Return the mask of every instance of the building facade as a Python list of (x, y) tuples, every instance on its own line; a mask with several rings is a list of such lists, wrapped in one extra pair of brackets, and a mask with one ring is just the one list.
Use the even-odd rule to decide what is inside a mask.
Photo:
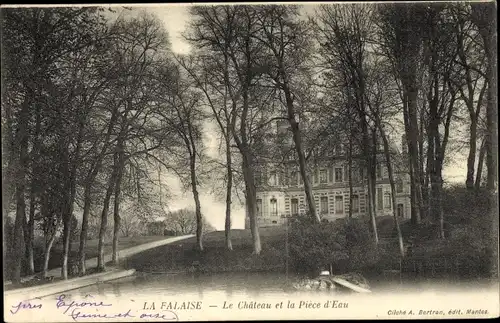
[[(307, 173), (312, 187), (312, 191), (317, 212), (321, 218), (330, 221), (348, 216), (351, 208), (353, 217), (368, 217), (367, 172), (363, 164), (363, 159), (360, 155), (352, 157), (349, 164), (344, 145), (337, 144), (328, 156), (320, 158), (314, 158), (314, 165), (310, 165)], [(280, 225), (284, 223), (286, 216), (305, 214), (308, 210), (307, 202), (302, 179), (294, 153), (288, 150), (290, 156), (279, 162), (267, 162), (260, 165), (255, 173), (255, 182), (257, 193), (257, 222), (260, 227)], [(380, 146), (380, 152), (377, 156), (376, 169), (376, 184), (375, 207), (377, 216), (393, 215), (390, 184), (384, 156)], [(410, 217), (410, 183), (409, 174), (398, 165), (394, 165), (394, 174), (396, 185), (396, 196), (397, 214), (401, 219)], [(398, 152), (394, 147), (392, 153), (398, 163), (403, 165), (402, 158), (405, 154)], [(290, 148), (290, 141), (284, 144)], [(352, 184), (352, 198), (350, 194), (350, 188)], [(280, 130), (280, 125), (278, 125), (278, 135)], [(352, 180), (350, 185), (349, 174)]]

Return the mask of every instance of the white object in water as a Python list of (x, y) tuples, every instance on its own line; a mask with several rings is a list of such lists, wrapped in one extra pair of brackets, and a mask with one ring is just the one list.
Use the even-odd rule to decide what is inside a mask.
[(330, 272), (328, 271), (321, 271), (320, 276), (329, 276), (330, 274)]

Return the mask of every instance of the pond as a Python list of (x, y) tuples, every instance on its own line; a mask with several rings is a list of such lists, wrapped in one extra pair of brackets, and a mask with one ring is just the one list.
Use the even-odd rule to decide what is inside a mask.
[[(290, 289), (291, 283), (299, 278), (281, 273), (238, 273), (204, 274), (197, 275), (189, 274), (147, 274), (138, 272), (133, 276), (113, 281), (100, 283), (68, 292), (68, 294), (83, 296), (87, 294), (121, 297), (130, 295), (139, 296), (149, 296), (153, 295), (172, 296), (181, 294), (202, 297), (210, 295), (215, 295), (231, 297), (236, 295), (240, 296), (257, 297), (288, 293), (299, 293)], [(418, 279), (396, 275), (368, 278), (372, 293), (377, 294), (426, 292), (446, 293), (471, 289), (496, 289), (498, 285), (487, 279), (471, 279), (467, 280), (445, 279)]]

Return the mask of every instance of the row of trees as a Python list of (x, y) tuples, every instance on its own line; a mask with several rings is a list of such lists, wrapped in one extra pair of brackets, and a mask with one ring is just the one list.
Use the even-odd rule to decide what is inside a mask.
[(34, 271), (34, 251), (33, 244), (36, 228), (42, 229), (45, 240), (45, 274), (57, 232), (62, 228), (63, 256), (61, 263), (63, 279), (68, 277), (68, 259), (71, 252), (71, 218), (78, 210), (82, 215), (77, 263), (81, 274), (85, 274), (85, 255), (90, 213), (97, 210), (100, 215), (98, 268), (104, 269), (104, 239), (108, 228), (109, 212), (113, 215), (113, 263), (118, 263), (117, 251), (123, 200), (145, 206), (163, 182), (161, 171), (167, 169), (176, 173), (185, 185), (191, 189), (196, 203), (196, 212), (201, 248), (201, 209), (198, 194), (198, 174), (202, 174), (200, 159), (203, 154), (201, 98), (190, 86), (171, 52), (167, 34), (158, 18), (145, 13), (137, 14), (125, 10), (118, 12), (96, 8), (6, 9), (2, 11), (3, 77), (2, 106), (3, 174), (3, 223), (10, 212), (15, 214), (13, 247), (10, 253), (13, 263), (13, 282), (19, 282), (24, 253), (27, 259), (27, 274)]
[[(444, 164), (461, 148), (454, 144), (453, 127), (468, 126), (467, 188), (478, 189), (482, 182), (484, 158), (486, 161), (486, 187), (494, 193), (496, 185), (495, 160), (496, 134), (494, 89), (497, 75), (491, 70), (494, 63), (493, 3), (477, 4), (351, 4), (321, 5), (308, 21), (296, 6), (232, 6), (194, 7), (191, 11), (192, 20), (186, 38), (195, 50), (188, 64), (183, 65), (204, 94), (226, 144), (227, 188), (227, 224), (229, 220), (233, 155), (228, 152), (234, 147), (241, 159), (245, 196), (255, 253), (260, 253), (260, 241), (257, 226), (254, 176), (262, 158), (270, 156), (279, 161), (279, 156), (262, 148), (262, 136), (273, 131), (272, 122), (281, 118), (289, 122), (310, 216), (319, 221), (308, 175), (309, 165), (325, 155), (311, 153), (317, 151), (329, 154), (335, 141), (348, 142), (349, 165), (361, 155), (361, 165), (368, 173), (368, 206), (375, 242), (378, 242), (376, 223), (375, 195), (377, 143), (381, 142), (392, 190), (392, 204), (397, 228), (394, 166), (400, 164), (410, 174), (411, 194), (411, 219), (415, 225), (426, 219), (439, 224), (439, 234), (444, 239), (444, 216), (441, 204)], [(389, 136), (398, 132), (404, 134), (407, 157), (405, 161), (396, 160)], [(230, 248), (229, 230), (226, 225), (226, 245)], [(404, 253), (402, 236), (399, 231), (400, 251)], [(349, 166), (350, 182), (353, 168)]]
[[(377, 143), (381, 141), (393, 193), (396, 160), (388, 136), (400, 130), (392, 125), (401, 123), (408, 151), (408, 160), (403, 162), (411, 177), (412, 221), (416, 224), (426, 218), (440, 222), (442, 237), (444, 217), (441, 206), (442, 170), (452, 148), (452, 125), (470, 124), (467, 188), (480, 186), (484, 157), (486, 161), (487, 187), (493, 192), (496, 186), (495, 155), (496, 148), (494, 30), (490, 29), (494, 5), (484, 4), (338, 4), (318, 6), (313, 18), (307, 20), (300, 7), (287, 5), (253, 6), (191, 6), (190, 21), (185, 37), (193, 49), (190, 55), (181, 56), (171, 53), (167, 34), (158, 19), (146, 13), (127, 15), (96, 8), (9, 9), (2, 11), (4, 88), (2, 92), (3, 180), (3, 215), (15, 212), (15, 236), (13, 255), (27, 254), (29, 273), (33, 271), (33, 238), (35, 225), (44, 229), (46, 265), (59, 226), (63, 227), (64, 255), (61, 274), (66, 279), (71, 243), (71, 217), (77, 207), (82, 213), (78, 259), (81, 274), (85, 272), (85, 252), (89, 213), (100, 205), (99, 268), (104, 269), (104, 236), (108, 225), (109, 209), (113, 204), (113, 261), (117, 263), (117, 243), (120, 230), (120, 205), (124, 199), (143, 201), (153, 186), (156, 191), (164, 182), (158, 172), (174, 172), (192, 192), (195, 207), (197, 247), (203, 251), (203, 222), (199, 192), (206, 177), (224, 185), (226, 206), (226, 248), (231, 250), (231, 203), (243, 192), (255, 253), (262, 251), (258, 229), (255, 177), (262, 159), (277, 160), (279, 152), (266, 149), (265, 138), (275, 130), (275, 120), (288, 121), (311, 218), (319, 222), (308, 174), (311, 163), (332, 149), (332, 142), (347, 142), (349, 163), (359, 159), (368, 176), (368, 206), (375, 242), (377, 238), (375, 199)], [(222, 158), (212, 161), (206, 153), (202, 131), (207, 122), (215, 125), (220, 136)], [(21, 272), (21, 257), (15, 258), (13, 279), (18, 282)], [(352, 183), (353, 167), (349, 167), (349, 179)], [(402, 234), (398, 235), (403, 254)]]

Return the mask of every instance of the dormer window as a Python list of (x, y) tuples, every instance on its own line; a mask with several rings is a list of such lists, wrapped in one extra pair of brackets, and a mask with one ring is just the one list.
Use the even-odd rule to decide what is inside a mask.
[(402, 179), (398, 179), (396, 185), (396, 192), (399, 193), (403, 193), (403, 187), (404, 189), (403, 181)]
[(277, 184), (277, 175), (276, 171), (272, 171), (270, 172), (269, 185), (274, 186), (278, 185)]
[(277, 216), (278, 211), (277, 208), (277, 202), (276, 197), (275, 199), (274, 197), (270, 199), (271, 213), (271, 215), (276, 216)]
[(321, 169), (319, 173), (320, 181), (321, 184), (326, 184), (328, 180), (328, 176), (327, 171), (326, 169)]

